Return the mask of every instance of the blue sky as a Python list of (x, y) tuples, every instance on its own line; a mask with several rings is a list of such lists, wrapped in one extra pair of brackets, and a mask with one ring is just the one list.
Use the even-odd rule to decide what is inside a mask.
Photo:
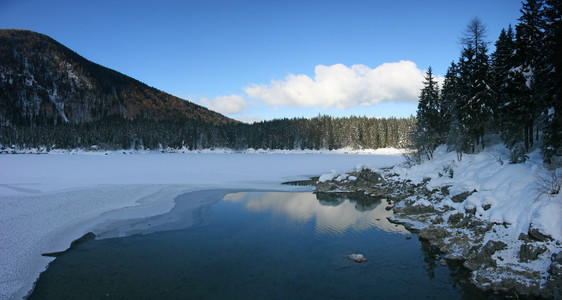
[(422, 76), (430, 65), (436, 75), (444, 75), (451, 61), (457, 60), (460, 52), (459, 38), (470, 19), (477, 16), (488, 26), (488, 38), (492, 47), (502, 28), (516, 24), (521, 4), (518, 0), (432, 1), (407, 0), (361, 1), (291, 1), (246, 0), (234, 1), (163, 1), (0, 0), (0, 28), (16, 28), (33, 30), (50, 36), (90, 60), (123, 73), (161, 90), (221, 112), (231, 117), (246, 121), (290, 117), (312, 117), (322, 114), (338, 116), (406, 117), (415, 113)]

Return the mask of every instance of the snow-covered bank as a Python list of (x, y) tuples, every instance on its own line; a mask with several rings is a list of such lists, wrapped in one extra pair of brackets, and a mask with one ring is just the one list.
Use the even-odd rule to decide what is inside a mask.
[(428, 240), (443, 253), (445, 259), (463, 261), (465, 267), (472, 271), (472, 282), (481, 288), (499, 290), (512, 290), (516, 292), (551, 297), (562, 297), (562, 217), (562, 169), (548, 170), (543, 164), (539, 151), (530, 154), (528, 160), (521, 164), (508, 164), (509, 151), (503, 145), (496, 145), (478, 154), (464, 155), (462, 160), (458, 162), (456, 153), (448, 151), (443, 147), (437, 149), (432, 160), (411, 167), (399, 166), (383, 171), (372, 168), (365, 172), (365, 166), (360, 166), (351, 175), (334, 172), (320, 176), (319, 191), (363, 191), (374, 196), (387, 198), (392, 205), (395, 213), (390, 219), (409, 228), (420, 231), (420, 238)]
[(96, 147), (88, 149), (56, 149), (48, 150), (44, 147), (40, 148), (18, 149), (7, 147), (0, 147), (0, 154), (86, 154), (99, 155), (144, 154), (169, 153), (204, 154), (363, 154), (386, 155), (399, 155), (411, 152), (409, 149), (386, 148), (370, 149), (355, 149), (350, 147), (330, 150), (326, 149), (320, 149), (316, 150), (312, 149), (285, 150), (279, 149), (254, 149), (252, 148), (239, 150), (227, 148), (202, 149), (194, 150), (190, 150), (187, 148), (176, 149), (172, 148), (166, 148), (154, 150), (134, 150), (130, 149), (114, 150), (101, 150)]
[(3, 229), (0, 233), (0, 299), (20, 298), (26, 294), (39, 274), (52, 259), (40, 255), (44, 253), (60, 251), (68, 247), (71, 241), (81, 236), (101, 220), (109, 216), (123, 218), (144, 217), (161, 214), (171, 210), (178, 195), (190, 191), (206, 189), (253, 189), (276, 190), (302, 190), (304, 187), (280, 186), (280, 182), (304, 179), (333, 170), (349, 171), (357, 164), (364, 163), (379, 167), (390, 167), (404, 160), (399, 155), (323, 155), (315, 154), (269, 155), (254, 153), (239, 154), (195, 153), (151, 153), (131, 155), (115, 152), (98, 152), (89, 153), (95, 155), (0, 155), (0, 225)]
[(417, 185), (425, 181), (428, 190), (435, 190), (448, 185), (450, 195), (457, 195), (465, 192), (469, 193), (476, 191), (468, 196), (464, 202), (456, 203), (450, 199), (445, 199), (440, 205), (451, 207), (457, 211), (464, 213), (468, 210), (476, 209), (476, 216), (485, 221), (498, 224), (509, 224), (510, 231), (514, 234), (527, 233), (531, 227), (557, 240), (562, 241), (562, 193), (552, 194), (548, 186), (544, 184), (543, 178), (556, 177), (559, 185), (562, 178), (562, 169), (550, 171), (544, 167), (539, 151), (532, 152), (527, 162), (520, 164), (509, 164), (509, 152), (501, 144), (475, 155), (464, 155), (462, 161), (457, 161), (455, 152), (446, 152), (444, 147), (439, 148), (435, 154), (436, 159), (408, 168), (395, 167), (394, 170), (402, 180), (410, 180)]

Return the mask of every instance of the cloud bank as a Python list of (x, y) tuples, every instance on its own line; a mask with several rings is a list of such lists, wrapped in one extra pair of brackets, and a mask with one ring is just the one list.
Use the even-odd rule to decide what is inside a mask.
[(393, 63), (385, 63), (373, 69), (361, 64), (348, 67), (342, 64), (337, 64), (329, 66), (319, 65), (315, 67), (314, 78), (302, 74), (296, 75), (292, 74), (287, 76), (284, 80), (273, 80), (268, 84), (255, 84), (242, 88), (249, 97), (261, 100), (268, 106), (299, 107), (320, 107), (324, 108), (335, 107), (342, 109), (358, 106), (367, 106), (377, 104), (386, 101), (398, 101), (417, 102), (420, 90), (423, 86), (424, 71), (417, 68), (416, 64), (410, 61), (401, 61)]

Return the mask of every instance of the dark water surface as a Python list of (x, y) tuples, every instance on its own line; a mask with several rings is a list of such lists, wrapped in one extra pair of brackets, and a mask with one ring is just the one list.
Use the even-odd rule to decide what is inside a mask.
[[(458, 283), (464, 276), (459, 266), (440, 266), (430, 251), (403, 228), (387, 222), (385, 218), (390, 214), (385, 208), (386, 202), (341, 197), (318, 197), (311, 193), (265, 192), (240, 192), (225, 195), (220, 191), (190, 193), (192, 198), (213, 193), (219, 202), (203, 205), (185, 214), (171, 212), (174, 225), (183, 218), (187, 225), (148, 234), (88, 241), (56, 258), (40, 276), (29, 299), (456, 299), (482, 297), (477, 291), (463, 289)], [(353, 253), (362, 253), (369, 259), (359, 265), (346, 257)]]

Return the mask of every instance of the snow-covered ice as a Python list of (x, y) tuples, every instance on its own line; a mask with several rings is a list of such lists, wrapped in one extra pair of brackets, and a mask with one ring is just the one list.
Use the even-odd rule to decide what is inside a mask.
[(77, 151), (43, 155), (26, 154), (18, 155), (0, 155), (0, 228), (0, 284), (0, 299), (20, 298), (26, 295), (41, 272), (53, 258), (41, 257), (42, 253), (61, 251), (67, 248), (71, 241), (81, 236), (94, 226), (109, 218), (136, 218), (154, 216), (168, 212), (174, 207), (174, 198), (189, 191), (212, 189), (302, 190), (307, 188), (295, 186), (281, 186), (281, 182), (292, 180), (301, 180), (337, 169), (350, 172), (357, 164), (366, 164), (378, 168), (389, 167), (400, 163), (403, 159), (395, 150), (380, 150), (374, 153), (391, 155), (364, 155), (365, 152), (314, 153), (292, 152), (270, 152), (254, 150), (246, 153), (235, 153), (219, 154), (215, 152), (195, 153), (169, 153), (163, 154), (151, 152), (140, 154), (131, 151), (97, 152)]

